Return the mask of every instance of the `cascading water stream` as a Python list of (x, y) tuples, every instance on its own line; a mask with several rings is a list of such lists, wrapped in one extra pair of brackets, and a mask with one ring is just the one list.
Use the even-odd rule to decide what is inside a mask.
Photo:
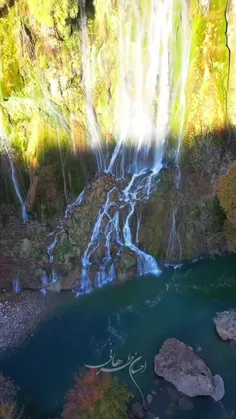
[[(137, 205), (149, 199), (158, 182), (158, 175), (162, 167), (164, 145), (169, 133), (170, 102), (175, 86), (173, 85), (172, 70), (175, 65), (173, 50), (174, 24), (174, 0), (149, 0), (148, 5), (136, 0), (118, 2), (119, 26), (117, 36), (119, 40), (119, 80), (116, 110), (114, 118), (115, 131), (114, 136), (119, 139), (107, 167), (103, 156), (99, 131), (92, 100), (92, 87), (89, 57), (89, 45), (85, 9), (85, 1), (81, 0), (81, 23), (84, 81), (86, 92), (87, 115), (92, 149), (96, 157), (98, 171), (105, 171), (120, 182), (120, 186), (115, 186), (107, 193), (106, 200), (100, 211), (92, 231), (90, 241), (81, 259), (82, 267), (81, 277), (76, 290), (78, 295), (89, 293), (93, 287), (99, 287), (114, 280), (116, 276), (115, 262), (126, 248), (135, 255), (139, 274), (153, 273), (158, 275), (160, 271), (155, 258), (139, 248), (139, 231), (141, 223), (141, 212), (137, 216), (136, 229), (133, 222), (137, 214)], [(178, 151), (179, 153), (184, 124), (185, 102), (185, 85), (187, 77), (186, 51), (183, 47), (180, 81), (180, 102), (181, 126), (178, 139)], [(60, 230), (74, 207), (83, 202), (83, 195), (68, 209), (53, 242), (47, 250), (52, 263), (54, 249), (58, 242)], [(186, 24), (185, 19), (187, 0), (177, 0), (181, 7), (182, 18), (181, 23), (182, 35), (185, 39), (186, 33), (182, 27)], [(186, 43), (189, 47), (189, 39)]]
[(11, 177), (15, 192), (16, 195), (18, 200), (21, 207), (21, 214), (23, 223), (26, 224), (28, 220), (28, 219), (25, 202), (21, 195), (20, 188), (18, 182), (14, 164), (12, 156), (11, 151), (7, 142), (7, 137), (4, 128), (2, 119), (2, 115), (0, 115), (1, 119), (0, 120), (0, 140), (2, 143), (9, 160), (11, 171)]
[(64, 164), (63, 160), (61, 147), (60, 136), (58, 130), (59, 129), (56, 129), (57, 141), (59, 150), (61, 166), (63, 179), (63, 186), (65, 202), (67, 203), (68, 201), (67, 187), (66, 180)]

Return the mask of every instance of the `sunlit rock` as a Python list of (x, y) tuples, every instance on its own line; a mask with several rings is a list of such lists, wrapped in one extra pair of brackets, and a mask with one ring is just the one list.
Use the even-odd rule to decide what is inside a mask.
[(190, 397), (201, 396), (210, 396), (214, 398), (214, 400), (220, 400), (224, 395), (224, 389), (223, 380), (218, 376), (213, 377), (210, 370), (198, 355), (194, 352), (193, 348), (174, 338), (170, 338), (165, 341), (154, 361), (154, 369), (156, 374), (164, 378), (175, 386), (177, 390)]
[(220, 337), (224, 340), (231, 340), (235, 342), (236, 344), (236, 309), (230, 309), (230, 310), (217, 313), (213, 320), (216, 326), (216, 330)]

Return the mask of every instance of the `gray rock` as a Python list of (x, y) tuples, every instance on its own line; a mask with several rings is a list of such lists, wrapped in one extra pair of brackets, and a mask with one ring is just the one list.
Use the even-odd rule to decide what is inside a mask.
[(165, 341), (154, 361), (154, 369), (156, 374), (164, 378), (175, 386), (177, 390), (190, 397), (201, 396), (208, 396), (215, 395), (219, 396), (223, 392), (216, 386), (221, 386), (217, 378), (215, 383), (210, 370), (203, 361), (193, 350), (193, 348), (174, 338), (170, 338)]
[(230, 309), (227, 311), (220, 312), (215, 315), (217, 316), (213, 318), (214, 324), (215, 322), (217, 332), (222, 339), (225, 340), (230, 340), (235, 342), (236, 344), (236, 309)]
[(31, 241), (27, 238), (24, 238), (20, 247), (20, 253), (21, 257), (25, 257), (25, 258), (29, 257), (30, 254), (32, 249), (32, 245)]
[(136, 402), (132, 405), (132, 410), (135, 417), (135, 418), (140, 419), (144, 419), (145, 415), (143, 407), (140, 403)]
[(223, 379), (218, 375), (214, 375), (213, 377), (214, 387), (213, 392), (211, 395), (211, 396), (215, 401), (219, 401), (224, 397), (225, 391)]

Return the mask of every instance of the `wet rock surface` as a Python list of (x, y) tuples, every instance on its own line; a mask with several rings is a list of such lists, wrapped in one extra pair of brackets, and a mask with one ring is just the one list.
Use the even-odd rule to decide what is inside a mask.
[[(107, 244), (106, 245), (107, 233), (107, 228), (115, 213), (119, 211), (122, 220), (122, 211), (126, 211), (126, 208), (123, 209), (120, 200), (120, 195), (126, 183), (117, 181), (113, 175), (106, 173), (98, 173), (91, 181), (89, 185), (85, 190), (83, 198), (80, 204), (75, 206), (68, 218), (64, 220), (63, 225), (58, 235), (58, 242), (54, 251), (55, 261), (63, 266), (61, 285), (62, 289), (68, 289), (79, 288), (81, 280), (82, 271), (81, 266), (82, 258), (87, 248), (92, 236), (96, 222), (107, 200), (109, 200), (109, 206), (102, 218), (99, 230), (99, 238), (94, 249), (90, 248), (90, 275), (91, 287), (96, 286), (97, 277), (97, 273), (102, 263), (106, 258)], [(110, 250), (111, 264), (114, 263), (114, 271), (118, 282), (122, 282), (136, 275), (137, 273), (137, 259), (135, 253), (128, 248), (120, 245), (114, 235), (111, 241)]]
[(229, 309), (229, 310), (217, 313), (213, 320), (216, 326), (216, 330), (219, 336), (224, 340), (228, 340), (232, 341), (236, 343), (236, 309)]
[(177, 388), (177, 390), (190, 397), (201, 396), (210, 396), (219, 401), (224, 395), (224, 389), (223, 380), (218, 376), (214, 378), (210, 370), (203, 361), (193, 350), (193, 348), (174, 338), (170, 338), (165, 341), (154, 361), (154, 367), (155, 373), (171, 383)]
[[(19, 291), (28, 290), (34, 291), (38, 291), (42, 289), (42, 283), (41, 279), (44, 272), (48, 272), (48, 276), (50, 276), (52, 272), (52, 267), (49, 262), (45, 263), (39, 260), (23, 258), (3, 257), (0, 256), (0, 293), (8, 293), (14, 291), (14, 284), (17, 279), (19, 286)], [(61, 268), (56, 265), (54, 270), (59, 272)]]

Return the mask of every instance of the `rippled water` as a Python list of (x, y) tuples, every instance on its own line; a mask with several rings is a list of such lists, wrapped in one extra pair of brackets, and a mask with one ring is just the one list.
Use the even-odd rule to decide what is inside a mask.
[[(33, 337), (20, 348), (0, 360), (0, 369), (16, 381), (20, 388), (20, 400), (25, 406), (27, 414), (36, 419), (52, 417), (60, 412), (64, 402), (64, 395), (73, 382), (73, 373), (86, 364), (101, 364), (109, 360), (110, 349), (121, 360), (126, 362), (129, 355), (136, 354), (142, 357), (139, 363), (147, 361), (147, 368), (142, 374), (136, 373), (135, 378), (145, 396), (154, 388), (157, 394), (153, 402), (161, 419), (167, 418), (171, 412), (173, 418), (210, 419), (227, 418), (236, 407), (235, 391), (236, 385), (236, 347), (221, 341), (216, 334), (212, 318), (217, 311), (236, 306), (236, 257), (226, 257), (213, 260), (200, 261), (177, 268), (167, 267), (159, 277), (143, 277), (120, 286), (109, 286), (92, 294), (76, 299), (68, 294), (61, 295), (61, 306), (44, 324), (40, 326)], [(198, 398), (194, 402), (194, 409), (190, 412), (181, 412), (170, 409), (171, 401), (166, 385), (162, 382), (155, 388), (153, 368), (153, 358), (166, 337), (176, 337), (195, 347), (202, 346), (201, 356), (214, 373), (219, 373), (225, 381), (226, 395), (220, 404), (207, 399)], [(129, 385), (132, 392), (140, 399), (140, 393), (130, 378), (128, 367), (116, 372), (119, 379)]]

